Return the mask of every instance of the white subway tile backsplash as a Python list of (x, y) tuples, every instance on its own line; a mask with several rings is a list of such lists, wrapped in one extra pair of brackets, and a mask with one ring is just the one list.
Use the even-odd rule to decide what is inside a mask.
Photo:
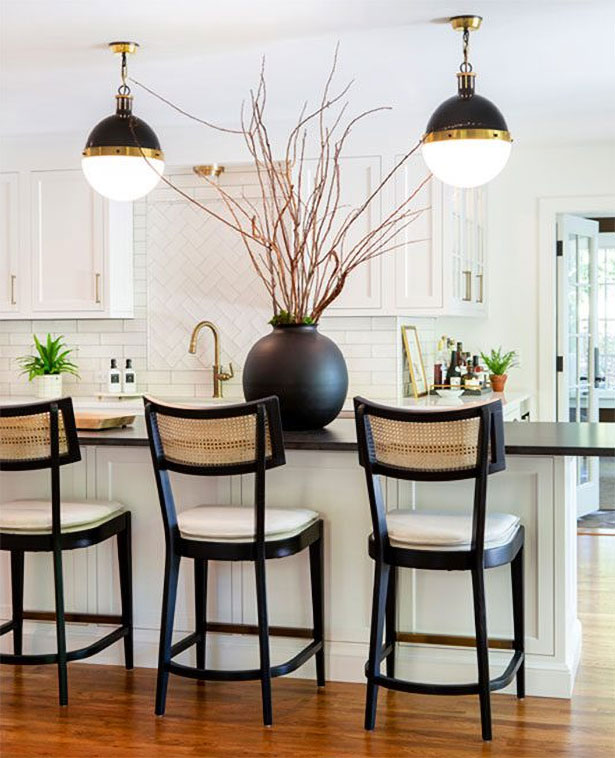
[[(230, 400), (242, 400), (241, 366), (254, 335), (267, 333), (267, 314), (252, 293), (253, 287), (244, 285), (252, 274), (248, 264), (240, 271), (220, 269), (219, 289), (208, 287), (206, 280), (196, 280), (199, 261), (192, 258), (203, 244), (203, 233), (186, 222), (184, 232), (193, 249), (182, 249), (188, 271), (172, 277), (165, 272), (164, 259), (153, 260), (149, 239), (150, 224), (164, 222), (164, 214), (158, 213), (157, 204), (166, 210), (182, 201), (169, 188), (159, 188), (134, 206), (134, 267), (135, 319), (41, 320), (0, 321), (0, 393), (19, 396), (33, 395), (33, 388), (21, 374), (16, 359), (30, 351), (33, 333), (44, 336), (48, 332), (64, 336), (79, 368), (81, 380), (67, 376), (66, 389), (74, 395), (93, 396), (105, 391), (110, 358), (117, 358), (119, 367), (123, 369), (125, 358), (131, 358), (136, 372), (138, 390), (155, 396), (204, 399), (212, 396), (212, 346), (209, 339), (200, 344), (198, 357), (189, 364), (184, 361), (167, 370), (150, 361), (149, 350), (159, 349), (150, 320), (156, 317), (156, 303), (148, 289), (148, 276), (154, 266), (158, 266), (157, 276), (181, 298), (186, 286), (196, 286), (203, 294), (203, 303), (195, 299), (194, 323), (206, 316), (219, 326), (223, 363), (233, 362), (236, 376), (224, 384), (224, 396)], [(436, 320), (427, 318), (400, 318), (393, 316), (360, 316), (338, 315), (331, 311), (320, 321), (320, 331), (337, 343), (346, 358), (349, 374), (349, 398), (359, 394), (374, 398), (393, 400), (401, 383), (402, 359), (400, 328), (403, 323), (418, 327), (427, 376), (432, 373)], [(185, 356), (189, 332), (170, 323), (169, 331), (181, 341), (181, 355)], [(232, 183), (251, 194), (250, 174), (238, 172)], [(169, 237), (169, 254), (178, 253), (182, 235), (174, 228)], [(201, 180), (188, 173), (180, 179), (197, 188)], [(190, 219), (190, 214), (178, 214), (174, 210), (170, 216)], [(253, 323), (262, 323), (262, 329), (254, 330)], [(166, 323), (159, 323), (155, 329), (166, 329)], [(207, 269), (207, 277), (217, 274)]]
[(83, 332), (96, 332), (100, 333), (105, 332), (117, 332), (122, 331), (123, 321), (118, 319), (90, 319), (78, 321), (78, 331)]
[(0, 332), (6, 333), (27, 332), (31, 332), (32, 328), (32, 322), (27, 320), (23, 321), (18, 320), (12, 321), (4, 321), (0, 320)]
[(108, 358), (106, 359), (116, 358), (121, 359), (124, 355), (124, 347), (120, 344), (102, 344), (98, 345), (84, 345), (79, 348), (79, 356), (87, 358)]
[(366, 331), (358, 332), (354, 333), (350, 332), (346, 332), (346, 340), (349, 342), (363, 344), (392, 344), (396, 338), (395, 334), (388, 331), (374, 331), (368, 330)]
[(398, 347), (394, 344), (373, 344), (366, 346), (369, 348), (371, 356), (374, 358), (396, 358), (398, 351)]
[(116, 344), (131, 345), (140, 345), (144, 343), (144, 334), (136, 332), (106, 332), (100, 335), (100, 341), (102, 345)]

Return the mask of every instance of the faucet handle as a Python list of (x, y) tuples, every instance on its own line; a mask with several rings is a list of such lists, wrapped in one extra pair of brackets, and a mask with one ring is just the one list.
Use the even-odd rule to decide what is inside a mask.
[(229, 373), (227, 373), (222, 370), (222, 366), (220, 366), (220, 370), (217, 373), (217, 378), (221, 381), (227, 381), (234, 377), (234, 370), (232, 364), (233, 363), (229, 363)]

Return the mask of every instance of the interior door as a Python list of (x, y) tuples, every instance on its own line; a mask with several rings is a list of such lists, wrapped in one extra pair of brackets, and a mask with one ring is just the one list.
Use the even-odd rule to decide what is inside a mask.
[[(598, 409), (594, 355), (597, 342), (597, 258), (599, 226), (598, 222), (577, 216), (560, 214), (557, 221), (558, 256), (557, 261), (558, 293), (557, 341), (558, 349), (557, 402), (557, 421), (598, 422)], [(599, 462), (597, 458), (579, 457), (577, 461), (577, 514), (581, 515), (599, 509)]]

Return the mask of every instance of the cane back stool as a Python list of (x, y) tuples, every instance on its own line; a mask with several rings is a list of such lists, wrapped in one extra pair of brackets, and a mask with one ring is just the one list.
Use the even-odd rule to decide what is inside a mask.
[[(323, 625), (323, 522), (314, 510), (266, 507), (265, 487), (266, 471), (284, 464), (285, 458), (278, 398), (271, 397), (249, 403), (211, 408), (190, 408), (165, 405), (145, 397), (145, 414), (165, 533), (166, 552), (155, 714), (164, 715), (169, 673), (200, 680), (234, 681), (261, 680), (263, 721), (266, 726), (272, 725), (271, 679), (294, 671), (315, 655), (318, 687), (325, 684)], [(265, 568), (267, 560), (293, 555), (308, 548), (309, 552), (313, 625), (311, 629), (269, 627)], [(206, 617), (208, 561), (249, 561), (255, 564), (258, 625), (208, 623)], [(200, 476), (219, 476), (254, 474), (254, 507), (203, 505), (176, 512), (169, 472)], [(205, 668), (207, 631), (258, 634), (260, 659), (259, 669), (225, 670)], [(172, 645), (172, 638), (179, 567), (181, 557), (193, 559), (196, 631)], [(310, 642), (290, 660), (274, 666), (270, 664), (269, 634), (309, 638)], [(172, 658), (196, 644), (196, 668), (175, 662)]]
[[(486, 512), (487, 476), (505, 468), (502, 406), (500, 401), (458, 410), (430, 411), (389, 408), (357, 396), (354, 401), (360, 464), (365, 470), (373, 527), (368, 548), (375, 567), (369, 658), (366, 667), (367, 686), (365, 728), (371, 730), (375, 725), (378, 687), (423, 694), (479, 694), (483, 740), (491, 740), (490, 691), (504, 688), (516, 677), (517, 698), (525, 696), (524, 659), (523, 558), (524, 530), (517, 516)], [(472, 579), (478, 674), (478, 682), (465, 684), (432, 684), (402, 680), (395, 676), (397, 568), (470, 571)], [(443, 481), (474, 479), (473, 511), (469, 515), (405, 509), (386, 511), (379, 476), (412, 481)], [(504, 673), (490, 680), (484, 576), (484, 570), (511, 563), (513, 626), (512, 657)], [(386, 658), (386, 675), (381, 674), (381, 664)]]
[[(57, 400), (0, 408), (0, 471), (30, 471), (40, 469), (50, 469), (50, 498), (38, 500), (14, 500), (0, 504), (0, 550), (10, 551), (11, 571), (12, 619), (0, 627), (0, 634), (13, 633), (13, 654), (0, 653), (0, 663), (26, 665), (57, 663), (60, 705), (68, 704), (67, 663), (93, 656), (123, 638), (126, 669), (133, 669), (131, 534), (131, 515), (118, 502), (89, 500), (67, 501), (61, 498), (60, 467), (81, 460), (71, 397)], [(93, 546), (113, 537), (117, 537), (122, 616), (85, 613), (66, 613), (64, 605), (63, 551)], [(24, 555), (29, 552), (52, 552), (55, 599), (55, 613), (23, 610), (24, 571)], [(49, 617), (56, 622), (57, 653), (22, 654), (23, 618), (39, 619)], [(118, 623), (118, 627), (90, 645), (74, 650), (66, 650), (66, 621), (100, 624)]]

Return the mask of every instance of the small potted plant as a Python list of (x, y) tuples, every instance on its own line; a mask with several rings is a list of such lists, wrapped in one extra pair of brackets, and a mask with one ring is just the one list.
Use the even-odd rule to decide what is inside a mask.
[(33, 335), (37, 355), (22, 356), (18, 361), (24, 374), (28, 374), (29, 381), (36, 381), (38, 398), (55, 398), (62, 395), (62, 374), (67, 373), (79, 377), (77, 367), (70, 359), (71, 350), (63, 343), (63, 335), (53, 339), (49, 333), (45, 343), (41, 343), (37, 337)]
[(489, 370), (491, 387), (494, 392), (503, 392), (508, 377), (507, 372), (510, 368), (517, 366), (517, 355), (515, 350), (503, 353), (501, 346), (497, 349), (492, 349), (489, 356), (481, 352), (482, 359)]

